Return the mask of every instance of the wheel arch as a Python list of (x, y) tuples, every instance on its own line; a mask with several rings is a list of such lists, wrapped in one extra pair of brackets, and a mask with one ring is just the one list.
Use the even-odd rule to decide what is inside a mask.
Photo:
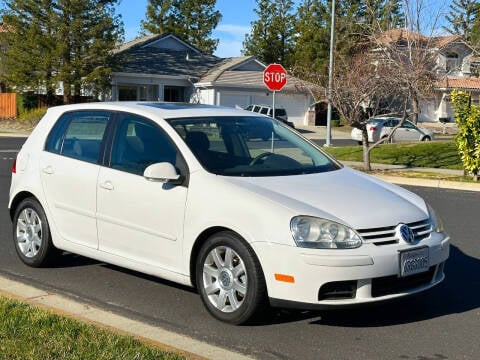
[[(196, 273), (195, 269), (196, 265), (196, 261), (200, 250), (205, 241), (214, 234), (226, 231), (231, 232), (238, 236), (242, 240), (244, 245), (248, 247), (252, 253), (258, 258), (254, 250), (241, 234), (230, 228), (222, 226), (216, 226), (205, 229), (201, 232), (196, 239), (192, 247), (190, 255), (190, 261), (189, 265), (190, 275), (190, 280), (193, 287), (196, 288)], [(263, 268), (262, 270), (262, 276), (263, 274)]]
[(40, 203), (39, 199), (32, 193), (28, 191), (22, 191), (18, 193), (17, 193), (10, 203), (10, 207), (9, 212), (11, 221), (14, 221), (13, 220), (17, 206), (24, 200), (28, 198), (33, 198)]

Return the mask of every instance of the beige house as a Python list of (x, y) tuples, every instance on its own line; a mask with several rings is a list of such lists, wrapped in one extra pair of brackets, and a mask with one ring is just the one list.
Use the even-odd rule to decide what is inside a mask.
[(466, 91), (471, 93), (473, 101), (478, 103), (480, 98), (480, 80), (479, 76), (480, 64), (480, 59), (474, 49), (466, 43), (460, 35), (455, 35), (435, 37), (429, 37), (416, 33), (401, 29), (394, 29), (384, 33), (383, 41), (390, 44), (394, 43), (397, 47), (406, 46), (409, 40), (417, 46), (428, 46), (428, 51), (434, 52), (434, 68), (432, 69), (438, 80), (435, 87), (432, 95), (427, 99), (421, 100), (420, 107), (419, 121), (424, 122), (450, 122), (454, 121), (453, 111), (450, 102), (450, 95), (451, 91), (456, 89)]

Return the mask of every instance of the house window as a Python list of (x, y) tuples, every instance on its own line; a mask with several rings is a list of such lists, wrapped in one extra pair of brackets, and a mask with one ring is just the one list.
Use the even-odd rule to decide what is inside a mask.
[(446, 56), (446, 71), (449, 71), (454, 70), (458, 68), (460, 64), (459, 61), (459, 55), (456, 53), (452, 52), (448, 52)]
[(185, 101), (184, 96), (184, 89), (183, 87), (175, 86), (165, 86), (164, 89), (164, 101), (171, 102), (183, 102)]
[(157, 98), (156, 94), (158, 93), (157, 86), (153, 85), (144, 85), (146, 86), (138, 85), (119, 85), (118, 88), (118, 101), (155, 101)]

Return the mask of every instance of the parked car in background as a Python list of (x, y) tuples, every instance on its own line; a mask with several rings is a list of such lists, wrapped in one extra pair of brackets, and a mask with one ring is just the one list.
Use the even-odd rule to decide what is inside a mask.
[[(273, 109), (271, 106), (263, 105), (259, 105), (253, 104), (248, 106), (244, 109), (246, 110), (266, 115), (270, 117), (272, 117)], [(288, 116), (286, 110), (283, 108), (275, 108), (275, 116), (274, 118), (285, 123), (293, 128), (294, 128), (294, 126), (293, 122), (288, 121)]]
[[(303, 308), (335, 307), (382, 301), (420, 292), (439, 284), (444, 278), (444, 264), (449, 255), (449, 238), (435, 212), (422, 198), (402, 188), (343, 166), (322, 150), (279, 121), (247, 111), (205, 105), (139, 102), (77, 104), (50, 108), (26, 141), (13, 164), (9, 206), (13, 227), (13, 242), (18, 256), (27, 265), (38, 267), (51, 264), (64, 250), (159, 277), (196, 288), (207, 310), (216, 318), (229, 323), (239, 324), (255, 318), (269, 306)], [(271, 132), (271, 141), (265, 142), (255, 134)]]
[[(408, 120), (405, 120), (401, 127), (397, 129), (390, 140), (392, 142), (424, 141), (432, 141), (434, 136), (432, 131), (427, 129), (416, 126), (416, 125)], [(369, 120), (366, 124), (369, 142), (376, 142), (382, 138), (386, 138), (399, 123), (400, 123), (401, 119), (396, 117), (377, 117)], [(362, 134), (360, 129), (354, 128), (351, 132), (351, 138), (361, 144), (362, 142)]]

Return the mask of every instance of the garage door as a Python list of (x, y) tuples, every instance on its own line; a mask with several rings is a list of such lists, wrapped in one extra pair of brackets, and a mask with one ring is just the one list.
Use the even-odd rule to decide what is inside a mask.
[[(295, 125), (304, 125), (305, 115), (308, 109), (307, 96), (303, 95), (294, 95), (288, 94), (276, 93), (275, 98), (276, 107), (285, 108), (287, 112), (289, 121), (293, 121)], [(254, 103), (258, 104), (262, 104), (272, 106), (272, 96), (256, 95), (254, 98)]]
[(220, 97), (220, 106), (235, 107), (239, 107), (244, 108), (250, 104), (250, 96), (245, 94), (244, 94), (221, 92)]

